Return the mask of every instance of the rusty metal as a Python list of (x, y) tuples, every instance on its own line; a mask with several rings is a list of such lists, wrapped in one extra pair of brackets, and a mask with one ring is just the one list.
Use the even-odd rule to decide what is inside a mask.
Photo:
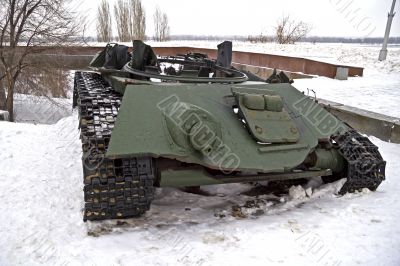
[[(277, 68), (286, 72), (301, 73), (308, 75), (314, 75), (323, 76), (331, 78), (335, 78), (338, 67), (344, 67), (349, 69), (348, 77), (363, 76), (363, 68), (358, 67), (334, 64), (314, 60), (305, 58), (288, 56), (238, 51), (233, 51), (232, 58), (233, 64), (249, 65), (258, 67), (273, 68)], [(56, 58), (64, 59), (69, 62), (67, 65), (69, 67), (77, 61), (77, 68), (80, 68), (84, 60), (87, 66), (87, 60), (95, 54), (103, 49), (103, 47), (67, 47), (63, 48), (55, 47), (42, 47), (35, 52), (41, 55), (45, 55), (46, 61), (56, 55)], [(217, 50), (215, 49), (188, 47), (152, 47), (157, 55), (164, 56), (180, 54), (186, 54), (191, 52), (196, 53), (203, 53), (214, 59), (217, 58)]]

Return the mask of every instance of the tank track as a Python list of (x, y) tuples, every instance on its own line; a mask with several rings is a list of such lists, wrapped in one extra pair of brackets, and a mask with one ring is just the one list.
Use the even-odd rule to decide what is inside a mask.
[(122, 99), (121, 95), (112, 90), (99, 74), (91, 72), (75, 72), (74, 105), (79, 107), (79, 123), (83, 154), (82, 158), (84, 179), (84, 199), (85, 203), (83, 220), (98, 220), (139, 216), (146, 212), (149, 208), (154, 195), (153, 181), (154, 177), (154, 169), (152, 159), (148, 157), (108, 159), (105, 156)]
[(333, 138), (338, 146), (338, 150), (347, 162), (347, 173), (345, 174), (347, 180), (339, 192), (342, 195), (349, 192), (351, 193), (366, 188), (370, 189), (371, 191), (375, 191), (382, 181), (385, 180), (385, 169), (386, 163), (383, 159), (378, 150), (378, 147), (371, 142), (368, 138), (361, 135), (352, 129), (343, 134)]

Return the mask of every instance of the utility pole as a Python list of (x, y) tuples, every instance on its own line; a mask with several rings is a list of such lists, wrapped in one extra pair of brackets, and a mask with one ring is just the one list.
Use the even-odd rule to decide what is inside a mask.
[(383, 61), (386, 60), (387, 55), (388, 51), (387, 50), (387, 46), (389, 38), (390, 31), (393, 19), (395, 14), (394, 11), (396, 0), (393, 0), (393, 1), (390, 12), (388, 15), (388, 18), (385, 33), (383, 44), (382, 48), (379, 54), (379, 61)]

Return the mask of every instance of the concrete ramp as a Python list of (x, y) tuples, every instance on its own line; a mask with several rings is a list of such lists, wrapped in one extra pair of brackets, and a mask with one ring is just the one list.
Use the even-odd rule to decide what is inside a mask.
[(319, 103), (340, 119), (344, 121), (357, 130), (363, 133), (368, 135), (372, 135), (384, 141), (395, 143), (400, 143), (400, 118), (392, 117), (377, 113), (361, 109), (322, 99), (318, 99)]

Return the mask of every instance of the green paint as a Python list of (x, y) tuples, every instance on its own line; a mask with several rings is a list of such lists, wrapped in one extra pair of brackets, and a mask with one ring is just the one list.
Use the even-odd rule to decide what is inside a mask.
[[(264, 172), (281, 172), (285, 169), (293, 169), (302, 163), (310, 152), (316, 148), (319, 139), (328, 137), (336, 132), (328, 126), (323, 132), (305, 115), (294, 104), (301, 101), (302, 106), (307, 106), (326, 115), (328, 112), (289, 84), (244, 83), (240, 87), (229, 85), (183, 85), (127, 85), (115, 127), (113, 131), (107, 155), (112, 158), (124, 156), (138, 156), (147, 155), (155, 157), (163, 157), (204, 166), (215, 169), (223, 169), (228, 171), (237, 166), (239, 170), (248, 170)], [(232, 105), (235, 101), (232, 90), (237, 93), (246, 92), (255, 92), (261, 95), (279, 95), (284, 103), (284, 112), (260, 111), (266, 114), (275, 113), (272, 117), (256, 116), (262, 119), (262, 128), (271, 131), (275, 131), (274, 135), (278, 138), (281, 131), (280, 126), (284, 122), (287, 128), (296, 128), (289, 137), (285, 135), (286, 142), (281, 138), (282, 143), (270, 144), (260, 144), (249, 133), (232, 109)], [(199, 115), (201, 122), (217, 132), (220, 137), (209, 138), (206, 145), (197, 146), (192, 142), (196, 139), (188, 136), (187, 131), (191, 125), (188, 121), (198, 124), (198, 120), (190, 116), (194, 114)], [(187, 107), (179, 111), (179, 106), (171, 106), (171, 104), (182, 104)], [(340, 122), (342, 128), (347, 128), (344, 124)], [(248, 116), (249, 122), (253, 117)]]

